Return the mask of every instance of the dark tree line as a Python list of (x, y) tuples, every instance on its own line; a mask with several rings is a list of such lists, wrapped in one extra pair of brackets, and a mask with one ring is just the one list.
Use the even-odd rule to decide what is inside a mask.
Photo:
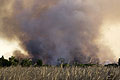
[[(43, 66), (43, 63), (41, 59), (35, 60), (37, 61), (32, 61), (32, 59), (27, 58), (29, 59), (25, 58), (27, 59), (19, 59), (12, 56), (8, 59), (8, 60), (4, 58), (4, 57), (3, 55), (0, 59), (0, 67), (5, 67), (16, 66), (20, 65), (18, 66), (27, 67), (33, 66), (36, 67), (45, 66), (49, 66), (51, 65), (46, 65), (44, 64)], [(72, 63), (74, 64), (65, 63), (65, 59), (64, 58), (60, 58), (56, 61), (58, 61), (58, 64), (55, 66), (60, 67), (68, 67), (72, 66), (85, 67), (94, 66), (99, 64), (81, 64), (77, 62)], [(108, 67), (114, 66), (112, 67), (116, 67), (120, 66), (120, 57), (117, 64), (116, 63), (110, 64), (104, 65)]]
[[(52, 65), (46, 65), (44, 64), (43, 66), (43, 63), (41, 59), (40, 59), (33, 61), (31, 60), (33, 59), (26, 59), (28, 58), (24, 59), (19, 59), (12, 56), (8, 59), (8, 60), (4, 58), (4, 57), (3, 55), (0, 59), (0, 67), (4, 67), (17, 66), (19, 65), (23, 67), (27, 67), (34, 66), (34, 67), (47, 66), (47, 67)], [(94, 64), (80, 64), (76, 62), (72, 64), (68, 63), (65, 63), (65, 59), (64, 58), (60, 58), (56, 61), (58, 61), (58, 64), (55, 66), (60, 67), (64, 67), (62, 68), (66, 67), (75, 66), (85, 67), (88, 66), (86, 67), (90, 66), (94, 66)]]
[(120, 57), (118, 60), (118, 63), (113, 63), (105, 65), (107, 67), (119, 67), (120, 65)]
[(38, 66), (38, 67), (43, 65), (43, 63), (41, 59), (36, 60), (36, 62), (33, 62), (32, 59), (18, 59), (14, 57), (13, 56), (8, 59), (8, 60), (4, 58), (4, 57), (3, 55), (0, 59), (0, 67), (6, 67), (15, 66), (22, 65), (20, 66), (24, 67), (37, 66)]

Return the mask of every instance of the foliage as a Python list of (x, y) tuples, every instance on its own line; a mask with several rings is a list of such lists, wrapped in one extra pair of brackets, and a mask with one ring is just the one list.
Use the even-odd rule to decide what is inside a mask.
[[(50, 65), (43, 64), (42, 60), (40, 59), (39, 59), (35, 61), (33, 60), (32, 62), (32, 59), (21, 59), (19, 60), (12, 56), (8, 59), (10, 60), (4, 59), (4, 57), (3, 55), (0, 59), (0, 67), (4, 67), (17, 66), (21, 65), (23, 67), (28, 67), (32, 66), (37, 67), (43, 66), (44, 67), (53, 67)], [(56, 67), (66, 68), (64, 67), (95, 67), (93, 66), (99, 67), (99, 64), (79, 64), (79, 62), (75, 62), (72, 64), (65, 63), (65, 59), (64, 58), (60, 58), (56, 61), (58, 61), (58, 65), (57, 63)], [(112, 64), (108, 64), (104, 66), (106, 67), (112, 67), (110, 66), (115, 67), (119, 67), (120, 65), (120, 58), (118, 61), (118, 64), (114, 63)]]
[(118, 64), (114, 63), (110, 64), (105, 65), (105, 67), (118, 67)]
[(17, 66), (19, 63), (19, 59), (18, 61), (15, 57), (11, 56), (9, 59), (10, 62), (12, 66)]
[(90, 67), (91, 65), (91, 67), (96, 65), (97, 67), (97, 64), (80, 64), (77, 62), (73, 62), (75, 63), (71, 66), (82, 67)]
[(32, 60), (30, 59), (23, 59), (21, 62), (21, 66), (24, 67), (30, 67), (32, 64)]
[(6, 59), (4, 59), (3, 55), (0, 59), (0, 66), (2, 67), (6, 67), (11, 66), (11, 63)]
[(119, 57), (118, 64), (120, 67), (120, 59)]
[(70, 64), (65, 63), (64, 65), (63, 63), (63, 68), (66, 67), (70, 67)]
[(42, 66), (43, 64), (42, 60), (38, 59), (36, 63), (37, 63), (37, 66)]

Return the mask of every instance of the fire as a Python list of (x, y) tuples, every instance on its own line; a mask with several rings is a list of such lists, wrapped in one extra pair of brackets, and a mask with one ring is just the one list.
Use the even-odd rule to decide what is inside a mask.
[(112, 50), (114, 55), (115, 55), (117, 59), (120, 57), (120, 23), (116, 23), (108, 22), (102, 26), (102, 34), (101, 41), (102, 41), (104, 45), (106, 45)]
[(25, 53), (26, 55), (26, 52), (20, 47), (18, 42), (16, 41), (10, 41), (0, 38), (0, 58), (3, 54), (5, 58), (8, 58), (13, 55), (11, 54), (16, 50), (18, 50), (22, 52), (20, 53)]

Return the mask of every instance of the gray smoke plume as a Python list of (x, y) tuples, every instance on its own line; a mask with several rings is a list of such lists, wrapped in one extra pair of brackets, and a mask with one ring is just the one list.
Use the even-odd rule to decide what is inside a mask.
[[(28, 53), (33, 59), (37, 59), (39, 58), (43, 59), (45, 63), (55, 64), (58, 58), (65, 58), (67, 62), (76, 60), (82, 63), (95, 62), (99, 62), (99, 57), (100, 49), (99, 45), (96, 44), (95, 41), (98, 37), (100, 34), (100, 27), (101, 27), (104, 16), (102, 10), (103, 10), (100, 5), (104, 2), (103, 0), (97, 0), (99, 1), (91, 0), (92, 1), (86, 0), (10, 0), (4, 0), (6, 1), (0, 0), (0, 36), (9, 40), (16, 40), (20, 41), (20, 45), (24, 50), (28, 52)], [(104, 10), (105, 13), (109, 13), (108, 12)], [(100, 4), (99, 6), (98, 4), (99, 2)], [(109, 54), (111, 55), (109, 58), (113, 55)]]

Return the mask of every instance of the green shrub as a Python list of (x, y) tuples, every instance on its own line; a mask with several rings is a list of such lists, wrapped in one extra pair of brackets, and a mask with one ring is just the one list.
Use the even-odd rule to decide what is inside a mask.
[(21, 62), (21, 66), (24, 67), (30, 67), (32, 64), (32, 60), (30, 59), (23, 59)]
[(19, 64), (19, 60), (18, 60), (14, 57), (13, 56), (9, 58), (9, 62), (10, 61), (12, 66), (17, 66)]

